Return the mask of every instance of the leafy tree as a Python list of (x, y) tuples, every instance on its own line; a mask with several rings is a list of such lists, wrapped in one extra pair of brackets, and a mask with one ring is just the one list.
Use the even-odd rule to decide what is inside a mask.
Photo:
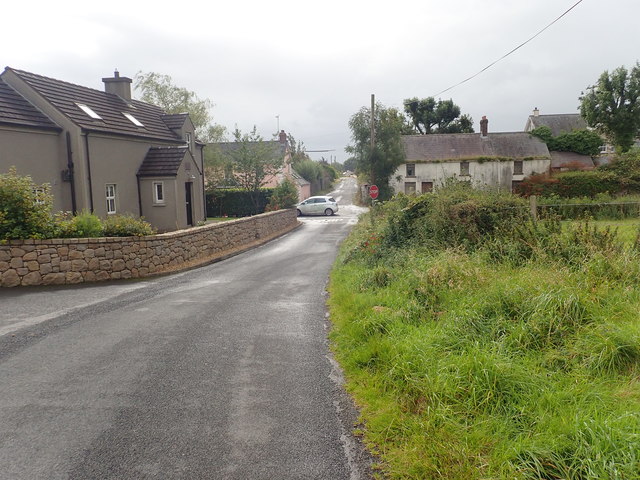
[(404, 161), (405, 157), (401, 139), (405, 120), (402, 114), (396, 108), (387, 108), (378, 103), (374, 110), (375, 147), (371, 149), (371, 108), (363, 107), (351, 117), (349, 124), (353, 144), (344, 149), (356, 159), (356, 171), (365, 177), (366, 181), (379, 187), (379, 199), (385, 200), (391, 197), (393, 193), (388, 181), (395, 171)]
[(594, 128), (624, 153), (633, 146), (634, 140), (640, 133), (640, 63), (638, 63), (629, 71), (623, 66), (616, 69), (610, 73), (606, 71), (602, 73), (595, 85), (588, 87), (587, 92), (580, 97), (580, 111), (589, 126)]
[(547, 144), (549, 150), (554, 151), (568, 151), (590, 156), (597, 155), (600, 151), (600, 147), (603, 142), (602, 138), (596, 132), (584, 129), (574, 131), (562, 134), (556, 137), (553, 136), (550, 128), (546, 126), (542, 126), (530, 131), (531, 134), (539, 138)]
[(354, 171), (356, 170), (356, 161), (355, 157), (351, 157), (346, 160), (345, 161), (343, 165), (345, 170)]
[(404, 100), (404, 109), (411, 123), (413, 130), (421, 134), (442, 133), (474, 133), (472, 117), (465, 114), (461, 115), (460, 107), (451, 100), (441, 100), (435, 101), (434, 97), (428, 97), (424, 99), (419, 99), (416, 97)]
[(306, 152), (306, 148), (301, 140), (296, 142), (294, 137), (289, 133), (287, 136), (287, 147), (291, 156), (291, 161), (295, 169), (296, 164), (302, 161), (310, 160), (310, 158)]
[(253, 204), (255, 214), (258, 209), (259, 190), (266, 185), (270, 178), (276, 175), (283, 166), (283, 156), (279, 147), (272, 142), (267, 142), (258, 134), (255, 125), (250, 133), (242, 133), (237, 127), (234, 132), (234, 139), (237, 147), (227, 153), (232, 171), (232, 177), (236, 185), (247, 192)]
[(7, 174), (0, 174), (0, 240), (38, 238), (49, 238), (53, 230), (53, 218), (51, 214), (53, 199), (49, 192), (49, 184), (38, 185), (33, 182), (30, 176), (19, 176), (15, 167), (11, 167)]
[(212, 118), (210, 112), (214, 105), (209, 99), (201, 100), (194, 92), (182, 87), (175, 86), (172, 82), (172, 78), (168, 75), (163, 75), (153, 72), (148, 73), (138, 72), (135, 77), (135, 89), (141, 92), (141, 100), (161, 107), (169, 114), (188, 112), (195, 129), (196, 137), (205, 142), (223, 141), (226, 129), (222, 126), (212, 123)]

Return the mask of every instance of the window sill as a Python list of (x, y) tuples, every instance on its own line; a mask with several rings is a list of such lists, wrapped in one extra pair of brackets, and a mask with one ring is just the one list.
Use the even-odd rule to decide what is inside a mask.
[(154, 202), (153, 207), (165, 207), (166, 205), (166, 203), (155, 203)]

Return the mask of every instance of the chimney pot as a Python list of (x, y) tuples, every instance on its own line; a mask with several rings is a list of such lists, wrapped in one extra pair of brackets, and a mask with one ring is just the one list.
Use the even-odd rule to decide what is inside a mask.
[(282, 144), (286, 144), (287, 140), (287, 135), (284, 130), (281, 130), (279, 133), (279, 142)]
[(484, 114), (480, 122), (481, 136), (485, 138), (488, 134), (488, 120), (487, 118)]
[(537, 117), (538, 115), (539, 117), (539, 110), (536, 106), (533, 111), (533, 116)]

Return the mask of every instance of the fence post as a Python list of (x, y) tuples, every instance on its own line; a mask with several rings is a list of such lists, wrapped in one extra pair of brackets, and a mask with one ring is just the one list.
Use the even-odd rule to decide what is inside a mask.
[(537, 222), (538, 218), (537, 211), (537, 196), (532, 194), (529, 198), (531, 216), (534, 222)]

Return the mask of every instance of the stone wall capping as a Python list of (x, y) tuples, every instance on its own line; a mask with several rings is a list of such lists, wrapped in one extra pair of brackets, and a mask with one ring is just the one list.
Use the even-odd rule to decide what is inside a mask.
[(218, 261), (267, 242), (284, 234), (300, 225), (294, 209), (289, 209), (247, 217), (143, 237), (115, 237), (13, 240), (0, 242), (0, 287), (70, 284), (132, 278), (139, 278), (176, 272)]

